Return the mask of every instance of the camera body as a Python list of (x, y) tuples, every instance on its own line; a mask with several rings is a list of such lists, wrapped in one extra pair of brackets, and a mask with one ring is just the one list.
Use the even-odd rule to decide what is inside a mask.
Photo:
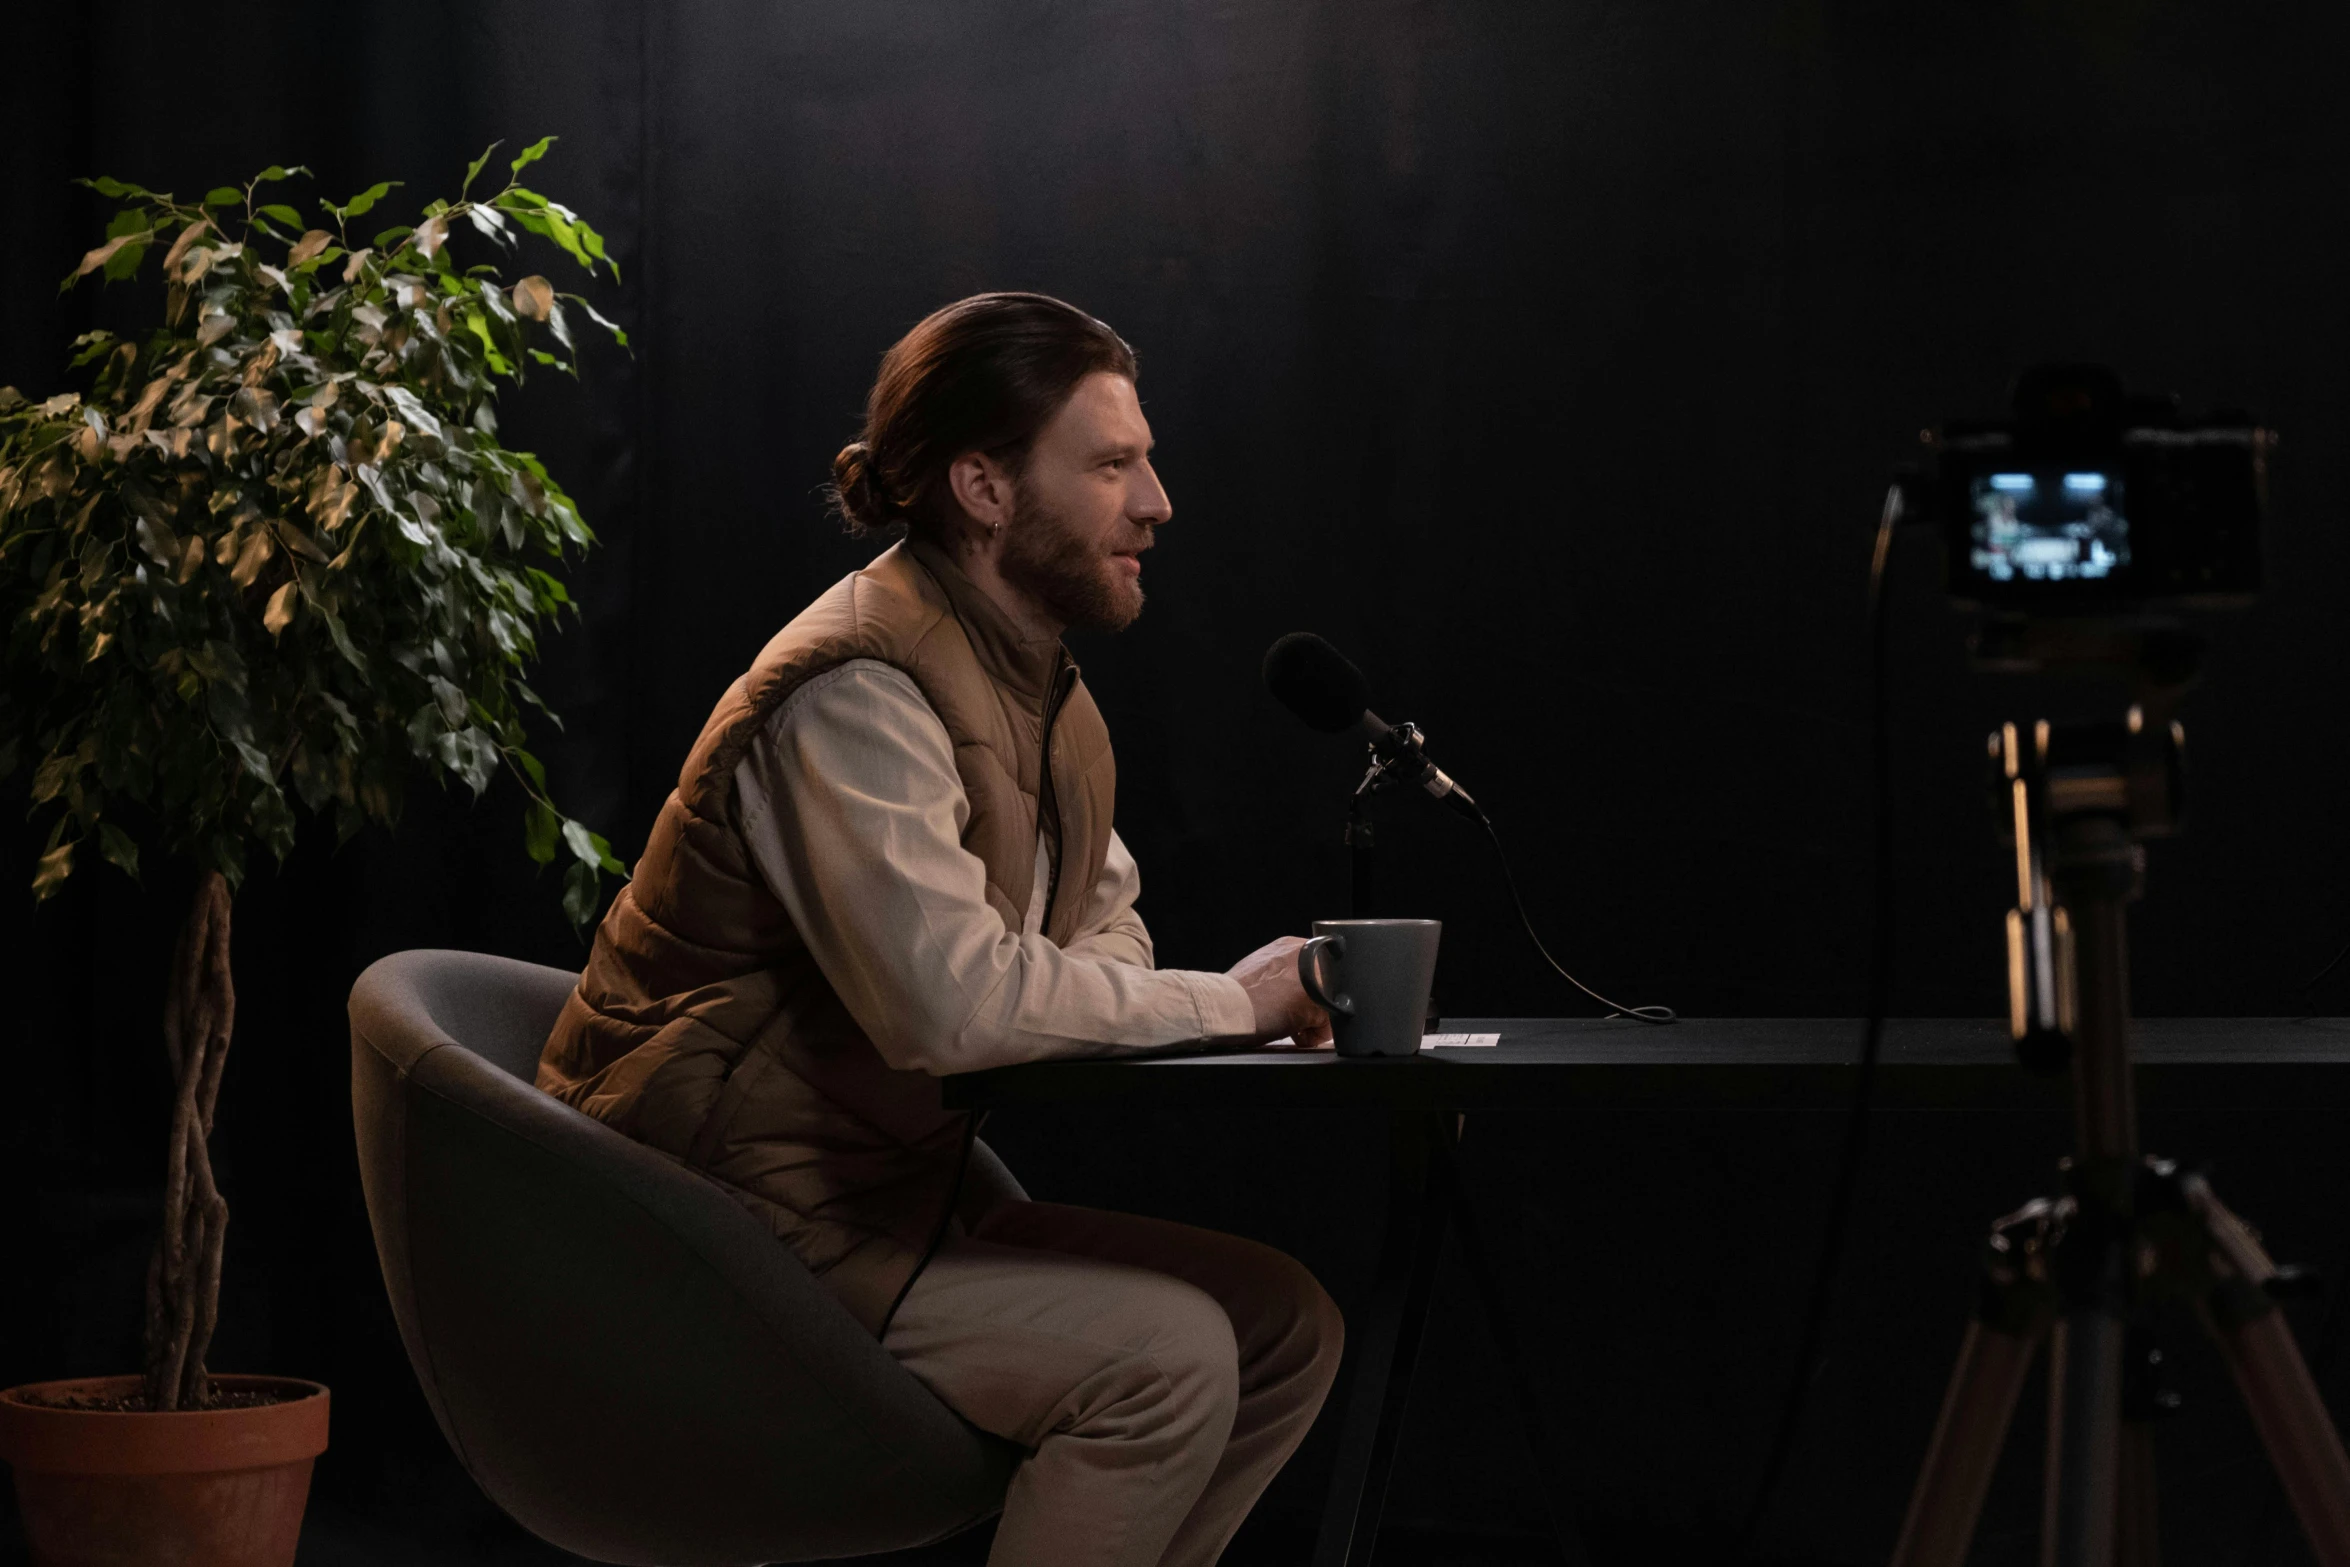
[(2246, 416), (2230, 412), (2193, 424), (2182, 421), (2174, 398), (2130, 395), (2115, 372), (2099, 365), (2045, 365), (2026, 371), (2017, 381), (2011, 418), (1951, 422), (1926, 437), (1933, 460), (1916, 493), (1942, 534), (1949, 593), (1959, 604), (2005, 615), (2117, 617), (2158, 605), (2233, 606), (2249, 602), (2262, 586), (2261, 527), (2266, 508), (2266, 466), (2276, 437)]

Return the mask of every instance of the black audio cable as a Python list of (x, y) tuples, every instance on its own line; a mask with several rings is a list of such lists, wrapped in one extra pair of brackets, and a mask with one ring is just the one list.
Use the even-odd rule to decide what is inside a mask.
[(1671, 1008), (1659, 1005), (1631, 1007), (1611, 1000), (1585, 984), (1559, 963), (1543, 942), (1527, 910), (1505, 848), (1493, 823), (1481, 808), (1475, 814), (1493, 846), (1503, 878), (1522, 928), (1537, 952), (1551, 969), (1588, 997), (1610, 1009), (1607, 1016), (1635, 1019), (1650, 1024), (1665, 1024), (1677, 1021), (1677, 1015)]
[(1888, 488), (1872, 553), (1867, 599), (1873, 848), (1872, 940), (1861, 1057), (1815, 1272), (1802, 1324), (1790, 1384), (1784, 1396), (1771, 1449), (1733, 1547), (1734, 1560), (1749, 1552), (1791, 1457), (1806, 1406), (1849, 1235), (1851, 1213), (1864, 1151), (1894, 967), (1894, 864), (1887, 652), (1886, 573), (1891, 544), (1902, 514), (1902, 492), (1898, 483)]
[(2299, 988), (2300, 996), (2306, 1008), (2296, 1020), (2304, 1022), (2315, 1016), (2315, 988), (2329, 977), (2350, 955), (2350, 943), (2345, 943), (2326, 964), (2301, 982)]

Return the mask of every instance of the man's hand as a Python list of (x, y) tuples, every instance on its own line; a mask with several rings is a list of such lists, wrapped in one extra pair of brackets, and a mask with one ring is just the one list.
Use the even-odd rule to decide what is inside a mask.
[(1330, 1028), (1326, 1012), (1307, 996), (1299, 979), (1297, 954), (1306, 938), (1284, 935), (1251, 953), (1227, 971), (1247, 992), (1254, 1014), (1256, 1037), (1260, 1042), (1290, 1036), (1300, 1047), (1315, 1047), (1329, 1042)]

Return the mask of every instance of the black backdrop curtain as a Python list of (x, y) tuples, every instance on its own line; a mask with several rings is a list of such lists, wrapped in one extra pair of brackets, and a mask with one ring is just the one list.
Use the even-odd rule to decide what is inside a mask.
[[(12, 20), (1, 103), (0, 384), (59, 390), (67, 341), (123, 302), (54, 286), (108, 216), (73, 174), (194, 190), (298, 160), (336, 197), (384, 177), (443, 193), (485, 142), (561, 135), (540, 184), (604, 228), (627, 278), (596, 296), (636, 339), (574, 386), (533, 382), (507, 423), (571, 487), (604, 542), (573, 577), (585, 614), (550, 645), (540, 683), (569, 725), (544, 746), (562, 799), (632, 856), (710, 702), (778, 624), (866, 553), (825, 518), (818, 491), (884, 346), (935, 304), (980, 288), (1038, 288), (1079, 301), (1133, 341), (1177, 516), (1149, 566), (1150, 611), (1132, 632), (1077, 647), (1121, 749), (1121, 828), (1142, 862), (1161, 962), (1209, 967), (1343, 904), (1337, 822), (1358, 758), (1295, 727), (1257, 688), (1256, 659), (1279, 632), (1318, 629), (1363, 662), (1385, 713), (1415, 718), (1502, 824), (1554, 947), (1609, 993), (1701, 1013), (1849, 1014), (1861, 1003), (1866, 863), (1861, 617), (1867, 546), (1884, 480), (1923, 423), (1998, 407), (2008, 375), (2033, 358), (2110, 359), (2140, 384), (2256, 408), (2282, 430), (2267, 599), (2215, 628), (2211, 689), (2188, 709), (2198, 764), (2193, 832), (2159, 848), (2136, 927), (2144, 1012), (2261, 1014), (2307, 1006), (2295, 985), (2346, 938), (2343, 689), (2345, 109), (2335, 82), (2350, 12), (2302, 4), (1537, 4), (1524, 0), (778, 5), (719, 0), (292, 8), (54, 7)], [(517, 804), (420, 794), (404, 827), (257, 871), (238, 904), (240, 1021), (220, 1136), (236, 1216), (220, 1363), (323, 1375), (343, 1399), (322, 1504), (432, 1511), (448, 1474), (388, 1332), (351, 1169), (340, 1005), (357, 970), (387, 950), (450, 944), (575, 965), (582, 953), (520, 852)], [(1725, 1518), (1752, 1477), (1832, 1141), (1820, 1125), (1563, 1119), (1491, 1132), (1498, 1229), (1528, 1256), (1518, 1286), (1563, 1340), (1612, 1335), (1604, 1363), (1551, 1352), (1561, 1406), (1587, 1412), (1588, 1457), (1630, 1516), (1671, 1495)], [(50, 909), (0, 897), (14, 1010), (5, 1115), (9, 1224), (0, 1382), (129, 1366), (166, 1087), (153, 1029), (180, 883), (88, 872)], [(1819, 1548), (1883, 1549), (1955, 1324), (1976, 1216), (2037, 1181), (2055, 1142), (1949, 1122), (1881, 1139), (1864, 1239), (1887, 1271), (1855, 1291), (1782, 1533)], [(1892, 578), (1903, 1012), (1995, 1011), (2002, 866), (1983, 807), (1981, 737), (1998, 717), (2081, 698), (1972, 676), (1923, 540), (1903, 540)], [(1242, 1228), (1298, 1250), (1343, 1289), (1368, 1269), (1376, 1128), (1142, 1116), (1115, 1129), (1037, 1117), (1000, 1130), (1040, 1189)], [(1482, 843), (1439, 812), (1397, 812), (1386, 833), (1390, 908), (1447, 921), (1441, 1002), (1461, 1015), (1581, 1011), (1515, 935)], [(1436, 1352), (1470, 1390), (1441, 1412), (1397, 1504), (1433, 1516), (1534, 1519), (1475, 1344)], [(2239, 1139), (2279, 1193), (2320, 1170), (2275, 1128)], [(1656, 1281), (1682, 1304), (1661, 1315), (1591, 1303), (1594, 1278)], [(1310, 1513), (1312, 1447), (1267, 1508)], [(1898, 1245), (1903, 1213), (1940, 1202), (1933, 1247)], [(1584, 1249), (1672, 1230), (1672, 1259)]]

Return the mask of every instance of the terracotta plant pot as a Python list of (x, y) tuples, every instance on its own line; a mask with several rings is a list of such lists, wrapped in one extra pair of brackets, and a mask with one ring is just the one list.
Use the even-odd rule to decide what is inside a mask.
[(213, 1379), (221, 1392), (275, 1392), (284, 1401), (252, 1407), (161, 1414), (52, 1408), (30, 1399), (118, 1398), (139, 1390), (141, 1378), (126, 1376), (34, 1384), (0, 1392), (0, 1457), (12, 1466), (34, 1567), (289, 1567), (293, 1563), (314, 1460), (327, 1444), (329, 1390), (318, 1384), (286, 1378), (222, 1376)]

